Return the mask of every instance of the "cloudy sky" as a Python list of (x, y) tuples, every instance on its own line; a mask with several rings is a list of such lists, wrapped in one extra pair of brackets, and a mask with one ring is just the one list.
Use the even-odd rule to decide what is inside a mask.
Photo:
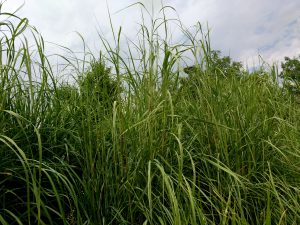
[[(279, 62), (285, 56), (295, 56), (300, 54), (300, 0), (294, 0), (182, 0), (165, 0), (164, 4), (174, 7), (183, 24), (187, 27), (195, 25), (198, 21), (204, 24), (208, 23), (211, 33), (212, 44), (214, 48), (222, 51), (224, 55), (229, 55), (236, 60), (242, 61), (250, 64), (257, 60), (259, 54), (268, 62)], [(109, 8), (114, 26), (117, 27), (122, 26), (122, 31), (125, 36), (134, 38), (137, 32), (138, 21), (140, 22), (140, 11), (138, 6), (123, 9), (137, 1), (135, 0), (40, 0), (24, 0), (25, 4), (18, 14), (27, 17), (32, 25), (36, 27), (41, 33), (46, 41), (52, 42), (74, 48), (81, 46), (82, 43), (75, 31), (79, 32), (84, 36), (87, 43), (91, 48), (102, 45), (101, 44), (97, 35), (97, 30), (108, 39), (112, 38), (107, 10)], [(22, 0), (7, 0), (4, 5), (5, 11), (11, 11), (21, 5), (24, 1)], [(150, 9), (152, 4), (155, 12), (161, 8), (161, 0), (144, 0), (143, 3)], [(181, 34), (174, 31), (173, 36), (178, 38)], [(171, 12), (170, 16), (175, 18), (176, 14)]]

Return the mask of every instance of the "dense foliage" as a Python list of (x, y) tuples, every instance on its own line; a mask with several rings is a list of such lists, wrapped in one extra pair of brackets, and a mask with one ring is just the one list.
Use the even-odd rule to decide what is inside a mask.
[(299, 82), (300, 78), (300, 56), (297, 58), (293, 58), (285, 57), (284, 61), (282, 64), (282, 70), (283, 68), (282, 74), (281, 72), (282, 77), (289, 79), (298, 80)]
[[(300, 108), (292, 94), (279, 86), (267, 70), (249, 73), (228, 57), (221, 57), (219, 52), (210, 50), (205, 43), (210, 42), (188, 34), (192, 48), (183, 44), (172, 46), (156, 32), (169, 21), (157, 24), (155, 19), (148, 29), (143, 23), (138, 43), (129, 47), (129, 61), (121, 57), (119, 43), (114, 48), (101, 38), (107, 52), (98, 58), (82, 61), (78, 59), (63, 57), (68, 63), (75, 81), (67, 83), (56, 76), (45, 54), (43, 41), (38, 32), (28, 26), (27, 20), (9, 14), (8, 20), (3, 20), (1, 26), (6, 28), (1, 39), (0, 86), (0, 224), (95, 224), (177, 225), (220, 224), (300, 224)], [(182, 68), (175, 65), (184, 65), (182, 54), (192, 49), (197, 49), (192, 55), (202, 55), (202, 64), (196, 66), (184, 80), (181, 76)], [(35, 42), (30, 45), (23, 35), (25, 30), (30, 30)], [(114, 72), (106, 65), (112, 61)], [(132, 51), (136, 47), (134, 58)]]
[(285, 61), (281, 64), (282, 68), (281, 77), (282, 77), (289, 82), (286, 83), (289, 89), (296, 93), (300, 93), (300, 55), (298, 58), (294, 57), (294, 58), (285, 57)]

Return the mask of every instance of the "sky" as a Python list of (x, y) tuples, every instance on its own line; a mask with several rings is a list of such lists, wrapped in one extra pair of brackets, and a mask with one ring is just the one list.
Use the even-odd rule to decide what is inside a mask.
[[(170, 18), (179, 17), (183, 24), (188, 28), (199, 22), (204, 25), (208, 24), (211, 36), (211, 42), (214, 49), (220, 50), (225, 55), (230, 55), (234, 60), (243, 62), (250, 66), (257, 63), (259, 54), (267, 63), (280, 62), (286, 56), (292, 57), (300, 55), (300, 0), (185, 0), (164, 0), (164, 5), (172, 6), (177, 11), (168, 10)], [(72, 49), (82, 48), (82, 42), (76, 32), (82, 33), (86, 43), (90, 48), (95, 49), (101, 45), (97, 31), (108, 40), (113, 40), (108, 13), (109, 9), (113, 25), (116, 29), (122, 25), (122, 34), (130, 39), (134, 39), (137, 33), (139, 21), (141, 23), (140, 7), (136, 6), (126, 7), (138, 2), (130, 0), (27, 0), (17, 15), (28, 17), (30, 24), (38, 29), (46, 41), (63, 45)], [(20, 6), (25, 0), (6, 0), (2, 11), (12, 11)], [(161, 7), (161, 0), (141, 0), (150, 11), (158, 12)], [(172, 35), (175, 39), (180, 39), (182, 32), (174, 30)]]

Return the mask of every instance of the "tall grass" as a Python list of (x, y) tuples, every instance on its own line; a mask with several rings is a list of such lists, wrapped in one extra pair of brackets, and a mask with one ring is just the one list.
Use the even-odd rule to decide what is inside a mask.
[[(9, 18), (1, 22), (0, 86), (0, 195), (1, 199), (0, 220), (2, 224), (183, 224), (300, 224), (300, 173), (299, 169), (300, 145), (300, 109), (288, 91), (276, 84), (274, 71), (241, 72), (233, 76), (230, 72), (213, 67), (209, 37), (198, 23), (195, 35), (177, 21), (186, 42), (171, 44), (166, 13), (170, 6), (161, 9), (161, 18), (153, 19), (148, 27), (143, 19), (137, 43), (128, 42), (128, 59), (120, 53), (121, 29), (114, 34), (116, 47), (100, 36), (105, 51), (98, 58), (85, 51), (83, 61), (77, 58), (63, 57), (72, 69), (75, 82), (70, 84), (60, 80), (52, 70), (45, 52), (43, 39), (36, 30), (30, 27), (26, 18), (19, 18), (14, 14), (0, 13)], [(193, 71), (185, 79), (180, 75), (186, 52), (193, 56), (192, 61), (197, 62)], [(25, 35), (33, 35), (34, 47), (29, 42)], [(113, 65), (112, 71), (107, 65)]]

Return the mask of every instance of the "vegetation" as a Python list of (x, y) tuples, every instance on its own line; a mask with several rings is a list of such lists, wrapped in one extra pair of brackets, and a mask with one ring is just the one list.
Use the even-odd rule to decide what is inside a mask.
[(289, 89), (293, 92), (296, 93), (300, 93), (300, 55), (298, 58), (294, 57), (294, 58), (285, 57), (285, 61), (281, 64), (282, 68), (281, 77), (283, 77), (287, 82), (286, 84)]
[[(241, 62), (237, 62), (233, 61), (232, 60), (229, 56), (222, 57), (220, 51), (210, 50), (207, 60), (207, 70), (210, 69), (212, 74), (219, 76), (238, 76), (242, 75), (243, 69)], [(198, 73), (201, 71), (196, 71), (197, 66), (193, 67), (192, 65), (192, 67), (188, 67), (184, 68), (184, 71), (189, 74), (193, 71), (192, 70), (194, 67), (194, 72)]]
[[(1, 16), (9, 16), (1, 22), (0, 87), (0, 224), (137, 224), (191, 225), (206, 224), (300, 224), (300, 108), (286, 88), (280, 88), (273, 77), (274, 71), (257, 71), (252, 74), (242, 70), (241, 65), (232, 63), (230, 58), (219, 58), (219, 53), (210, 50), (209, 42), (199, 26), (195, 36), (181, 26), (182, 32), (189, 42), (172, 45), (163, 37), (168, 37), (168, 21), (165, 17), (153, 19), (149, 26), (142, 22), (138, 43), (128, 44), (128, 60), (120, 54), (120, 31), (114, 47), (101, 37), (102, 43), (106, 50), (97, 58), (84, 51), (84, 60), (72, 57), (63, 57), (68, 64), (66, 68), (74, 78), (74, 82), (67, 83), (54, 73), (45, 52), (43, 40), (37, 31), (29, 26), (27, 19), (1, 12)], [(186, 79), (181, 78), (184, 53), (190, 53), (198, 63), (195, 70)], [(29, 43), (28, 33), (33, 35), (35, 43)], [(215, 57), (217, 63), (211, 63), (211, 55)], [(164, 7), (162, 13), (171, 8)], [(111, 62), (112, 70), (106, 66)]]

